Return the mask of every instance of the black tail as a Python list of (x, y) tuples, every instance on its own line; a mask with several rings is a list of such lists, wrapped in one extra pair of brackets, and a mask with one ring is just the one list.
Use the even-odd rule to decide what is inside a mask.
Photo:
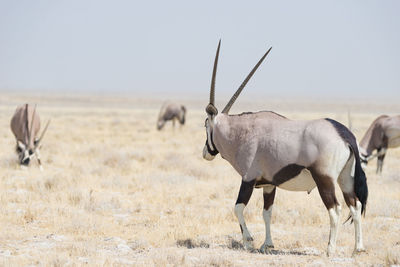
[(362, 168), (361, 166), (361, 162), (358, 150), (357, 143), (354, 148), (351, 144), (351, 148), (354, 154), (356, 160), (355, 165), (355, 182), (354, 187), (355, 193), (362, 205), (362, 208), (361, 213), (365, 215), (367, 200), (368, 196), (368, 192), (367, 179), (365, 173)]
[(361, 166), (361, 162), (358, 147), (355, 136), (351, 132), (349, 129), (340, 123), (331, 119), (325, 119), (328, 121), (334, 126), (338, 133), (341, 137), (349, 146), (354, 155), (355, 159), (355, 166), (354, 189), (355, 193), (362, 206), (361, 213), (365, 215), (368, 193), (367, 179), (365, 174)]

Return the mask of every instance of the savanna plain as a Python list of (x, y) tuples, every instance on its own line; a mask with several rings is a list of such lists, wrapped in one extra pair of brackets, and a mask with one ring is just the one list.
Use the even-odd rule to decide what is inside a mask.
[[(273, 210), (271, 230), (275, 247), (269, 255), (245, 251), (242, 245), (240, 229), (233, 211), (241, 180), (231, 165), (219, 156), (210, 163), (201, 157), (206, 137), (204, 125), (207, 95), (198, 100), (180, 100), (188, 109), (186, 124), (182, 127), (167, 124), (161, 132), (156, 130), (156, 120), (163, 100), (149, 97), (97, 96), (28, 95), (1, 93), (0, 101), (0, 266), (78, 266), (82, 265), (99, 266), (272, 266), (384, 266), (400, 264), (400, 149), (389, 150), (385, 160), (382, 175), (375, 175), (376, 161), (371, 162), (366, 169), (369, 191), (366, 216), (362, 220), (365, 252), (352, 257), (354, 245), (354, 226), (348, 222), (340, 225), (336, 253), (328, 259), (326, 252), (329, 233), (329, 216), (315, 188), (309, 195), (305, 192), (291, 192), (278, 189)], [(369, 125), (379, 114), (400, 114), (399, 106), (382, 103), (342, 103), (311, 101), (282, 101), (265, 99), (254, 103), (238, 100), (231, 113), (239, 113), (245, 111), (272, 110), (292, 119), (312, 119), (330, 117), (348, 126), (348, 110), (350, 110), (351, 127), (359, 141)], [(44, 170), (40, 171), (35, 160), (25, 169), (19, 166), (15, 149), (15, 140), (8, 126), (17, 104), (37, 103), (43, 126), (49, 118), (51, 123), (42, 144), (41, 154)], [(245, 211), (245, 217), (256, 248), (260, 247), (264, 240), (265, 231), (262, 216), (262, 190), (256, 189)], [(341, 222), (345, 221), (348, 211), (341, 194), (337, 189), (337, 197), (342, 206)]]

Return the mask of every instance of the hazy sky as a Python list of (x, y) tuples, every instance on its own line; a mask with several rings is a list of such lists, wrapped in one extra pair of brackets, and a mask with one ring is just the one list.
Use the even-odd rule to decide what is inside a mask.
[(164, 94), (201, 95), (209, 89), (213, 61), (218, 40), (222, 39), (220, 61), (217, 78), (217, 95), (232, 94), (253, 66), (269, 47), (274, 47), (266, 60), (249, 83), (245, 94), (257, 96), (276, 96), (291, 97), (298, 96), (355, 97), (360, 94), (371, 97), (381, 94), (385, 97), (400, 98), (400, 1), (367, 0), (311, 1), (150, 1), (20, 0), (0, 0), (0, 90), (74, 91), (83, 90), (90, 92), (119, 92)]

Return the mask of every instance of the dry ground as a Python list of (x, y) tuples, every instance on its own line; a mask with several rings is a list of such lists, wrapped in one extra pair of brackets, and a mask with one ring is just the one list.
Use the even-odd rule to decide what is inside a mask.
[[(0, 98), (0, 199), (0, 265), (11, 266), (37, 265), (46, 266), (53, 265), (72, 266), (88, 264), (93, 266), (112, 265), (161, 266), (167, 265), (210, 266), (308, 265), (313, 266), (337, 265), (342, 266), (390, 265), (400, 263), (400, 149), (388, 151), (382, 176), (375, 175), (375, 161), (368, 167), (367, 172), (370, 195), (363, 225), (366, 253), (351, 258), (354, 242), (354, 227), (348, 223), (340, 227), (336, 255), (330, 259), (325, 256), (329, 227), (329, 218), (316, 189), (310, 194), (277, 190), (271, 227), (275, 248), (272, 255), (245, 252), (242, 248), (240, 230), (233, 213), (233, 208), (240, 185), (240, 178), (230, 165), (219, 156), (212, 162), (203, 161), (201, 154), (205, 139), (203, 103), (190, 102), (187, 106), (189, 111), (185, 127), (173, 129), (170, 124), (161, 132), (156, 131), (156, 119), (161, 102), (156, 100), (98, 97), (94, 100), (84, 97), (71, 98), (59, 96), (43, 98), (38, 95), (27, 98), (4, 93)], [(43, 121), (52, 119), (42, 150), (42, 159), (45, 170), (40, 172), (35, 161), (28, 169), (20, 169), (14, 151), (15, 141), (9, 129), (9, 122), (17, 103), (36, 102)], [(265, 109), (271, 107), (289, 118), (304, 119), (331, 117), (347, 124), (347, 106), (310, 103), (297, 107), (277, 101), (259, 104)], [(261, 246), (264, 236), (264, 224), (262, 218), (262, 191), (257, 189), (244, 213), (256, 247)], [(372, 120), (383, 111), (383, 106), (376, 105), (367, 109), (367, 105), (360, 105), (352, 114), (354, 131), (359, 139)], [(348, 214), (342, 195), (337, 196), (343, 206), (342, 222)], [(399, 112), (395, 107), (385, 107), (385, 113)], [(253, 106), (244, 108), (240, 111), (255, 110)]]

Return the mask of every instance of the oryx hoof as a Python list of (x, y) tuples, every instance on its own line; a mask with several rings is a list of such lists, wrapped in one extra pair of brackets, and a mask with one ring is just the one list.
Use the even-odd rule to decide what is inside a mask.
[(251, 241), (244, 241), (244, 249), (250, 252), (254, 252), (255, 250), (253, 245)]
[(353, 257), (364, 252), (366, 252), (365, 248), (363, 247), (359, 247), (361, 248), (355, 248), (352, 254), (352, 258)]
[(272, 244), (268, 244), (264, 243), (261, 247), (260, 249), (260, 253), (267, 254), (271, 254), (271, 249), (275, 248), (274, 247), (274, 245)]
[(328, 245), (327, 254), (328, 257), (330, 257), (335, 253), (336, 247)]
[(253, 242), (254, 241), (252, 237), (250, 236), (249, 236), (245, 238), (246, 240), (245, 241), (249, 242)]

